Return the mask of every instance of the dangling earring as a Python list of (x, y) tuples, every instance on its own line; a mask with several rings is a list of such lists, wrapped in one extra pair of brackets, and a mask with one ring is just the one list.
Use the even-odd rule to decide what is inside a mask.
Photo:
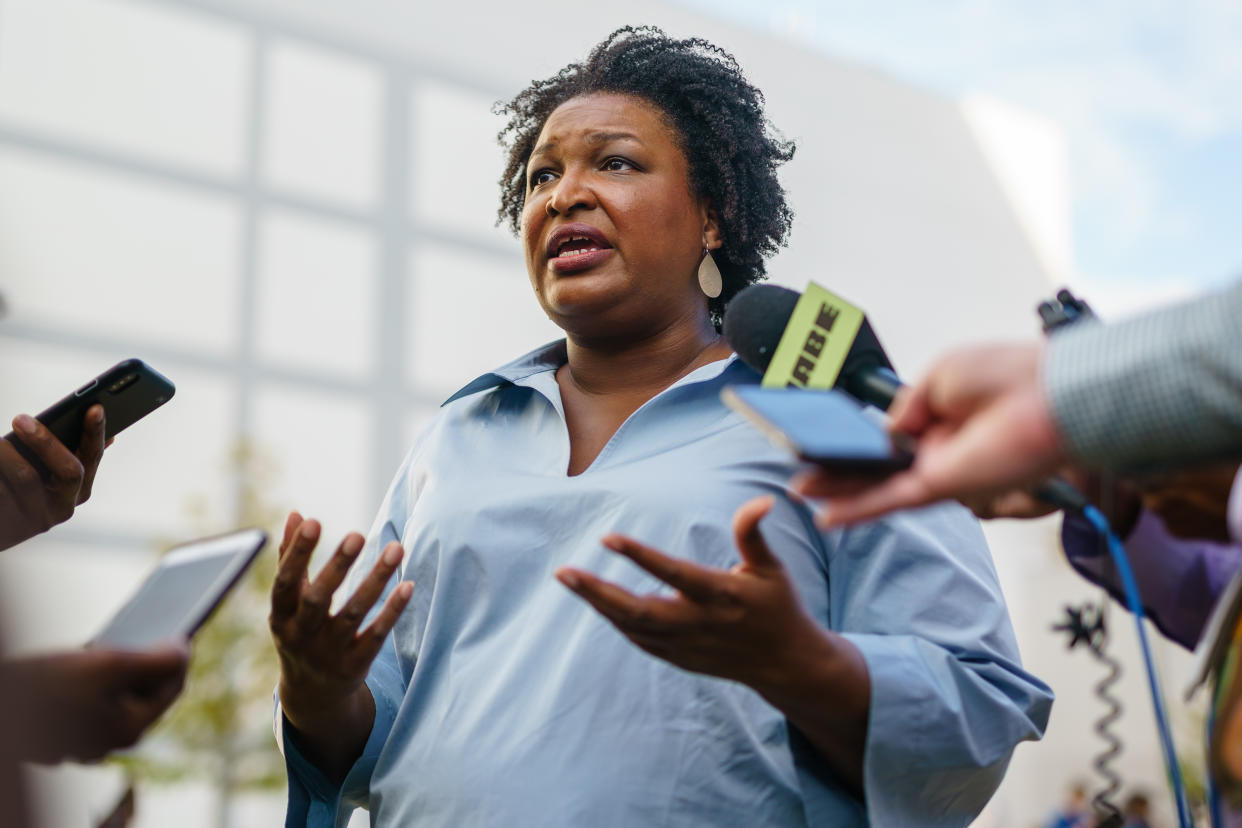
[(723, 288), (722, 276), (708, 248), (704, 247), (703, 252), (703, 257), (698, 268), (698, 282), (701, 290), (708, 298), (716, 298), (721, 295)]

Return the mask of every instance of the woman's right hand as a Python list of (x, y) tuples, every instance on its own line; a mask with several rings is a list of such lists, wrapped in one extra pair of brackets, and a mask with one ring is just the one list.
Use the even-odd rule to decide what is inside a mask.
[[(272, 595), (270, 625), (281, 666), (279, 693), (284, 717), (314, 746), (320, 736), (329, 737), (334, 730), (339, 744), (341, 731), (362, 730), (358, 753), (369, 732), (374, 713), (373, 701), (364, 683), (371, 664), (409, 600), (414, 584), (405, 581), (396, 586), (373, 621), (364, 629), (358, 630), (403, 557), (402, 544), (394, 540), (385, 547), (372, 569), (337, 613), (330, 614), (333, 596), (364, 546), (364, 538), (356, 533), (348, 534), (313, 581), (307, 577), (308, 562), (320, 536), (320, 525), (292, 511), (286, 522)], [(330, 766), (337, 764), (332, 756), (324, 756)], [(323, 745), (333, 754), (336, 746)]]

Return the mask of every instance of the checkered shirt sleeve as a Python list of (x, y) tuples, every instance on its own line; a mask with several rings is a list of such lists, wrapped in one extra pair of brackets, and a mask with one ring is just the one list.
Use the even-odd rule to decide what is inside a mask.
[(1053, 337), (1045, 357), (1043, 383), (1053, 414), (1072, 455), (1089, 467), (1131, 470), (1158, 463), (1217, 459), (1242, 454), (1242, 280), (1222, 291), (1112, 324), (1084, 324), (1067, 328)]

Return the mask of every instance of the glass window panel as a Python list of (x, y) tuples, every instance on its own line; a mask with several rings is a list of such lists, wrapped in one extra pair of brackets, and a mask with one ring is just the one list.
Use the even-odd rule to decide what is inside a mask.
[(0, 364), (0, 433), (9, 431), (11, 418), (20, 412), (35, 415), (121, 359), (133, 355), (94, 351), (90, 352), (39, 345), (22, 340), (0, 337), (0, 350), (3, 354)]
[(6, 0), (0, 32), (0, 116), (26, 126), (225, 174), (238, 172), (243, 154), (244, 117), (250, 66), (249, 34), (241, 27), (160, 4), (89, 0)]
[(503, 119), (491, 113), (492, 99), (466, 89), (426, 81), (416, 88), (412, 132), (414, 148), (411, 178), (411, 198), (415, 215), (421, 221), (482, 239), (512, 246), (513, 238), (508, 230), (494, 225), (499, 196), (497, 180), (504, 168), (502, 151), (495, 137), (503, 125)]
[(549, 321), (539, 307), (518, 254), (509, 266), (497, 257), (439, 245), (424, 244), (416, 247), (412, 255), (413, 276), (409, 294), (408, 329), (410, 378), (415, 384), (447, 396), (480, 374), (497, 367), (546, 342), (563, 337), (563, 332)]
[(37, 154), (8, 150), (0, 151), (0, 266), (10, 318), (93, 334), (114, 334), (218, 352), (229, 350), (236, 338), (240, 213), (229, 201), (127, 175), (102, 172), (93, 167), (51, 160)]
[(323, 546), (330, 552), (348, 531), (367, 533), (379, 504), (373, 501), (369, 472), (371, 457), (371, 421), (363, 401), (340, 398), (340, 394), (302, 389), (291, 385), (271, 383), (264, 386), (256, 396), (253, 442), (257, 450), (270, 456), (275, 466), (275, 481), (270, 492), (270, 504), (282, 514), (295, 509), (306, 517), (318, 519), (323, 527)]
[(282, 41), (272, 47), (269, 68), (269, 106), (265, 145), (264, 166), (267, 180), (274, 185), (303, 194), (323, 197), (357, 206), (367, 206), (375, 202), (380, 142), (380, 75), (371, 65), (306, 45)]
[(368, 235), (340, 222), (305, 217), (294, 213), (272, 211), (261, 225), (257, 345), (263, 357), (300, 368), (356, 376), (370, 370), (375, 343), (374, 320), (376, 268), (375, 244)]
[[(206, 520), (214, 526), (228, 524), (232, 506), (228, 461), (234, 441), (230, 425), (234, 409), (234, 391), (226, 379), (178, 364), (150, 360), (152, 367), (169, 377), (177, 387), (173, 399), (122, 433), (104, 455), (91, 499), (79, 508), (72, 519), (76, 531), (100, 530), (181, 539), (201, 534)], [(102, 353), (40, 345), (14, 340), (0, 340), (4, 350), (2, 416), (6, 433), (8, 420), (19, 411), (35, 414), (131, 352)]]

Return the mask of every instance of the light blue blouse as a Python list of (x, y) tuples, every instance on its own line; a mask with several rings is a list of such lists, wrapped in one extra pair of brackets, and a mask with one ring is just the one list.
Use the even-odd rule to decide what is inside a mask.
[[(294, 732), (281, 733), (291, 786), (287, 826), (344, 826), (354, 806), (369, 807), (373, 826), (495, 826), (964, 826), (981, 809), (999, 783), (1016, 742), (1041, 736), (1052, 700), (1048, 687), (1022, 669), (1001, 593), (980, 528), (964, 509), (949, 505), (903, 513), (846, 531), (817, 532), (806, 507), (787, 498), (784, 487), (797, 465), (719, 401), (724, 385), (757, 382), (754, 372), (732, 358), (699, 368), (642, 406), (624, 423), (584, 474), (568, 477), (569, 443), (554, 370), (566, 360), (560, 341), (479, 378), (453, 396), (413, 446), (385, 499), (354, 573), (365, 573), (384, 544), (399, 538), (407, 552), (401, 577), (415, 581), (414, 596), (366, 680), (375, 698), (376, 722), (362, 755), (338, 789), (299, 753)], [(865, 802), (853, 796), (782, 714), (743, 684), (682, 671), (639, 650), (552, 577), (561, 564), (585, 568), (638, 593), (670, 589), (598, 542), (607, 532), (621, 531), (667, 552), (718, 568), (737, 563), (730, 518), (741, 503), (769, 492), (779, 498), (760, 528), (789, 571), (808, 613), (858, 646), (870, 672), (872, 702), (864, 767)]]

